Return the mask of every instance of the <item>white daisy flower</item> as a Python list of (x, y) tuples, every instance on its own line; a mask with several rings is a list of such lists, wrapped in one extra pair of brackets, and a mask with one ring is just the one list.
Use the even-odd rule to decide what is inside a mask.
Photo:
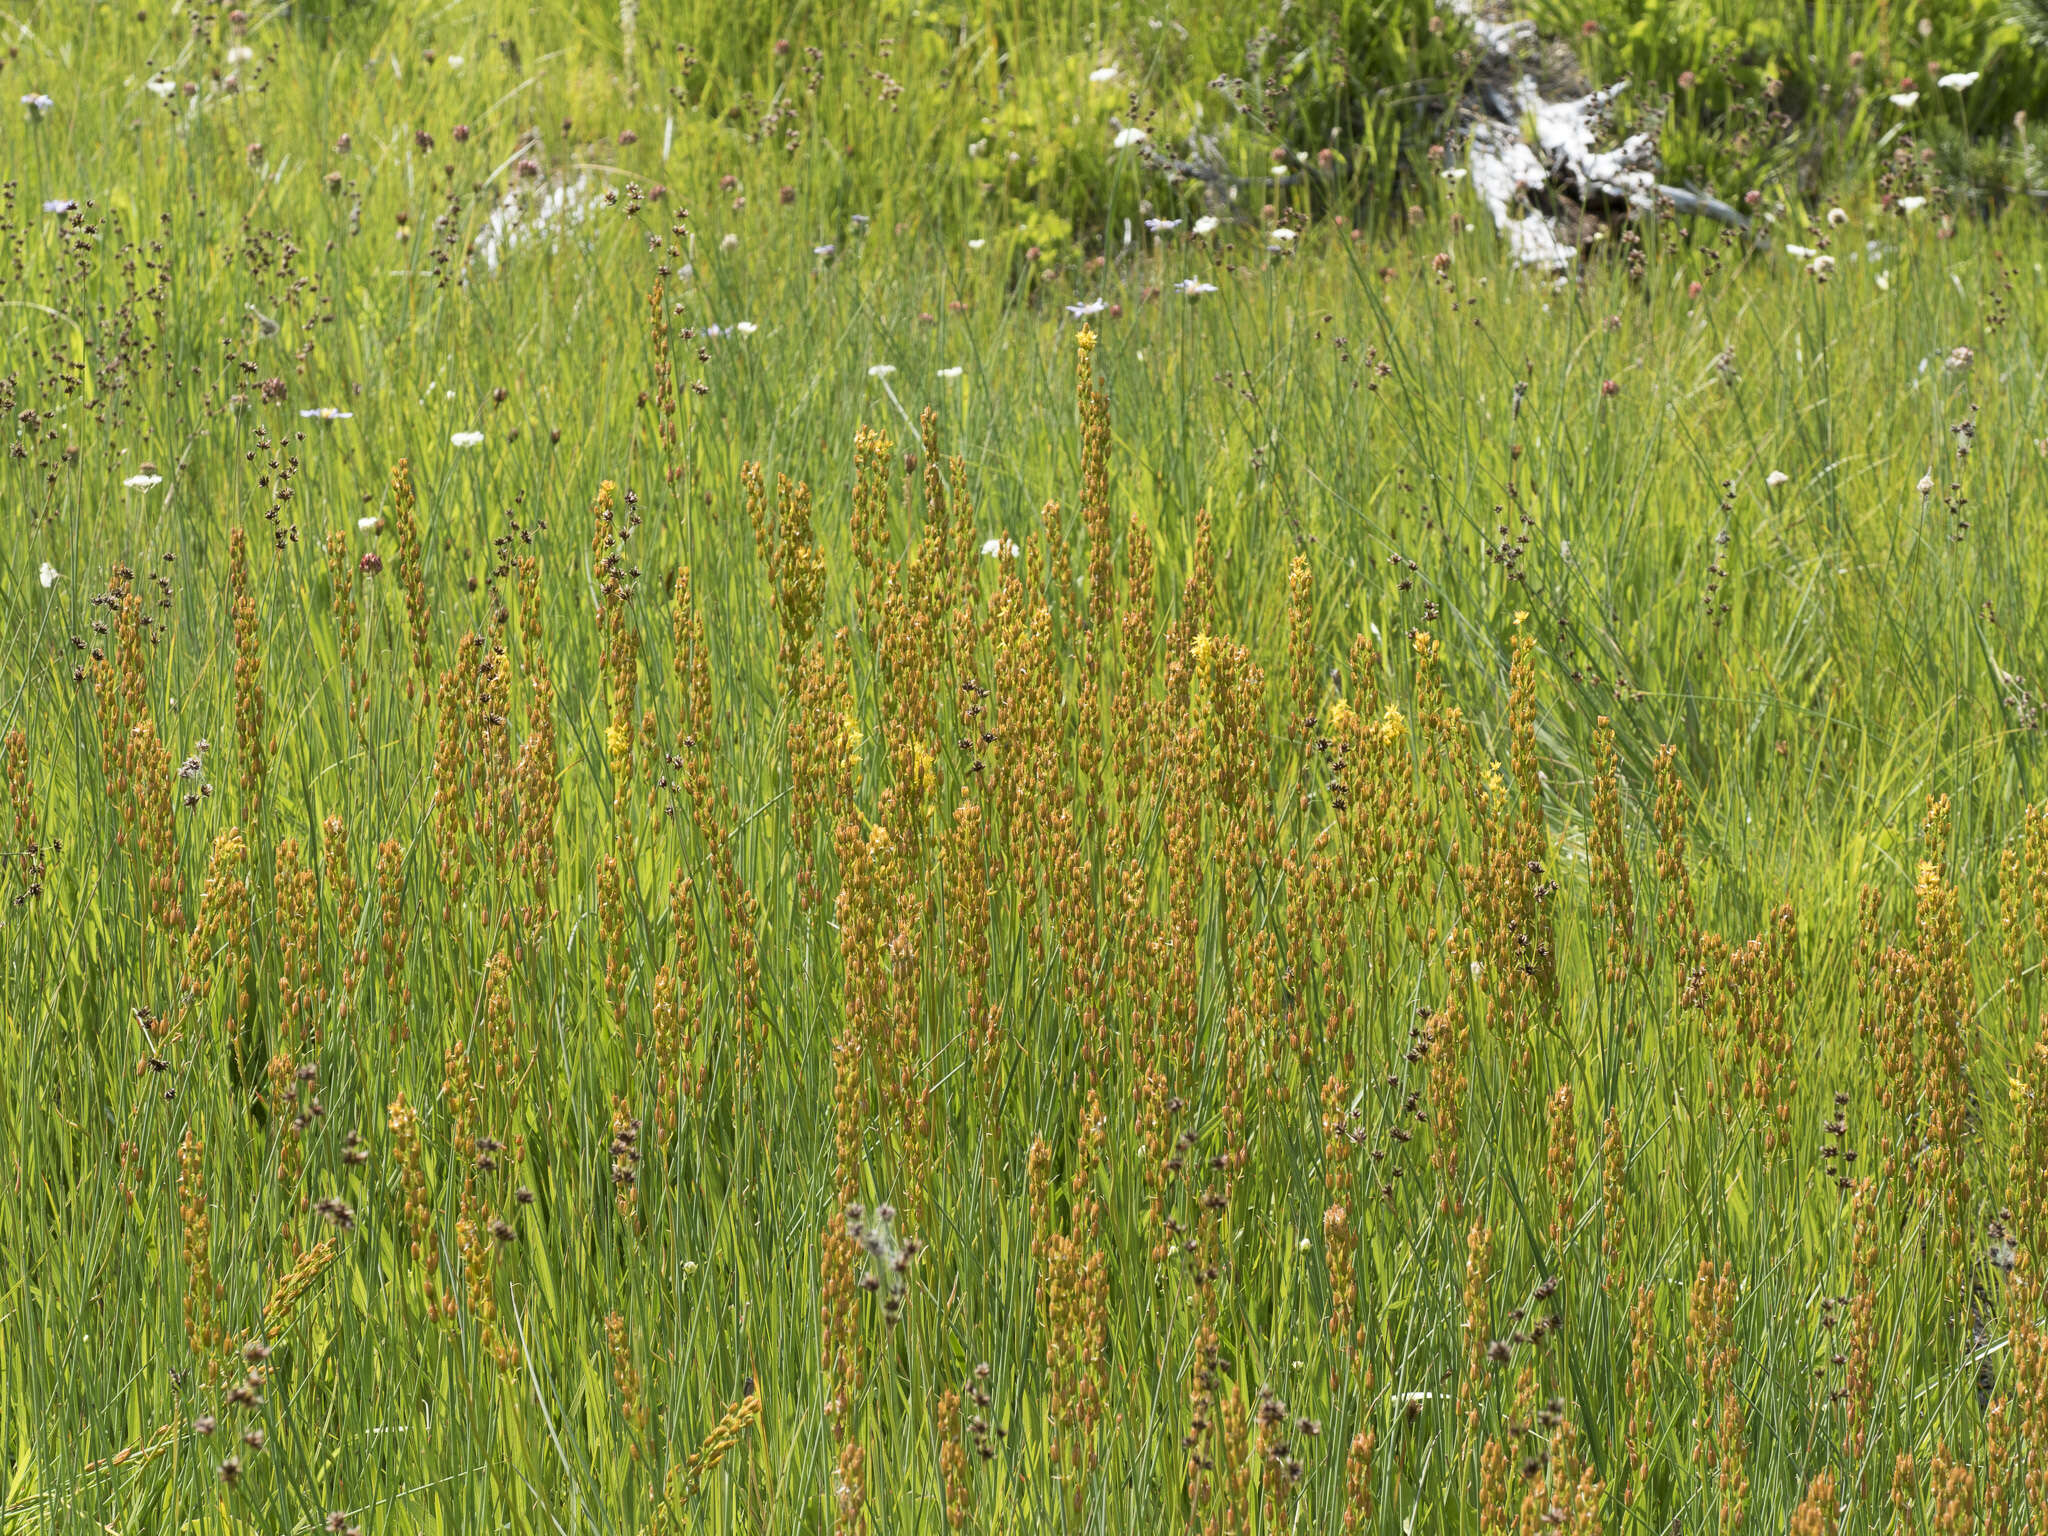
[(460, 448), (479, 447), (484, 441), (484, 435), (481, 431), (467, 430), (453, 433), (450, 437), (451, 445)]
[(1170, 231), (1180, 227), (1182, 220), (1178, 219), (1149, 218), (1144, 221), (1148, 232), (1158, 234)]

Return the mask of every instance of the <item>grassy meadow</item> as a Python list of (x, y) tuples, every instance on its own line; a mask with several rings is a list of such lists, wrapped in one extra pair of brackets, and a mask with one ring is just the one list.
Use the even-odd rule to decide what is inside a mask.
[[(1420, 5), (1161, 10), (501, 6), (141, 6), (11, 11), (0, 95), (0, 488), (0, 1499), (0, 1536), (66, 1532), (1460, 1533), (2011, 1532), (2048, 1528), (2048, 757), (2048, 224), (1944, 169), (1973, 144), (2024, 180), (2040, 65), (1994, 7), (1819, 16), (1831, 44), (1787, 51), (1799, 90), (1977, 69), (1971, 90), (1926, 88), (1912, 134), (1867, 103), (1798, 144), (1693, 109), (1671, 131), (1758, 219), (1754, 236), (1665, 216), (1614, 224), (1564, 278), (1515, 269), (1476, 202), (1428, 157), (1472, 68), (1467, 37)], [(1211, 202), (1145, 157), (1291, 26), (1307, 41), (1255, 110), (1214, 126), (1240, 195)], [(1772, 73), (1774, 7), (1688, 7), (1727, 92)], [(1329, 119), (1329, 69), (1366, 78), (1417, 77)], [(1609, 5), (1578, 46), (1602, 66), (1631, 18)]]

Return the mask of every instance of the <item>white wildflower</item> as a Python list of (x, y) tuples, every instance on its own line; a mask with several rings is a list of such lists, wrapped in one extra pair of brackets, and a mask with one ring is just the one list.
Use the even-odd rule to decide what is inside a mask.
[(821, 259), (829, 259), (836, 254), (836, 244), (826, 243), (813, 247), (813, 254)]
[(967, 248), (971, 251), (978, 251), (984, 248), (988, 242), (983, 238), (973, 238), (966, 242)]
[(1880, 292), (1887, 292), (1890, 285), (1888, 273), (1879, 270), (1874, 276), (1875, 285)]
[(1149, 233), (1159, 234), (1178, 229), (1183, 221), (1179, 219), (1155, 218), (1146, 218), (1145, 226)]
[(740, 335), (751, 335), (756, 333), (759, 328), (756, 322), (749, 321), (740, 321), (734, 325), (733, 330)]
[(1216, 216), (1204, 215), (1197, 218), (1191, 231), (1194, 235), (1203, 236), (1212, 233), (1220, 227), (1220, 221)]
[(1277, 228), (1271, 232), (1271, 238), (1276, 241), (1291, 243), (1297, 238), (1297, 231), (1285, 227)]
[(1469, 172), (1465, 167), (1451, 167), (1440, 173), (1444, 180), (1455, 183), (1467, 177)]
[(1108, 307), (1104, 299), (1099, 298), (1065, 306), (1070, 316), (1080, 319), (1103, 313)]
[(943, 367), (937, 370), (937, 376), (943, 379), (957, 379), (963, 376), (964, 369), (959, 364), (947, 367)]
[(1018, 546), (1006, 536), (996, 536), (985, 541), (981, 547), (982, 556), (993, 558), (1014, 558), (1018, 552)]
[(75, 210), (78, 206), (77, 201), (67, 198), (46, 199), (41, 206), (44, 213), (63, 213)]
[(721, 250), (726, 253), (736, 252), (740, 245), (739, 236), (733, 232), (727, 232), (721, 239), (720, 246)]
[(1826, 281), (1833, 274), (1836, 264), (1834, 256), (1826, 254), (1819, 254), (1808, 264), (1806, 270), (1819, 280)]
[(1789, 483), (1790, 476), (1778, 470), (1773, 470), (1767, 474), (1765, 482), (1767, 486), (1774, 489)]
[(1115, 65), (1106, 65), (1091, 71), (1088, 77), (1091, 84), (1105, 84), (1116, 80), (1119, 71)]
[(1814, 249), (1795, 244), (1788, 243), (1783, 248), (1786, 254), (1796, 259), (1804, 260), (1817, 254)]
[(1849, 216), (1845, 209), (1838, 206), (1830, 209), (1827, 215), (1827, 221), (1831, 227), (1841, 227), (1847, 225), (1849, 221)]
[(54, 105), (53, 99), (46, 94), (33, 92), (20, 96), (20, 103), (29, 109), (32, 114), (39, 117), (51, 110)]
[(354, 413), (330, 406), (301, 409), (298, 414), (303, 419), (334, 420), (352, 419)]
[(380, 531), (383, 526), (383, 519), (379, 516), (371, 515), (358, 518), (356, 526), (359, 532), (372, 533)]
[(1113, 143), (1113, 149), (1121, 150), (1144, 142), (1149, 136), (1145, 129), (1132, 126), (1121, 129), (1115, 136)]
[(162, 483), (163, 476), (156, 474), (144, 473), (128, 477), (122, 482), (126, 488), (142, 491), (147, 491)]
[(254, 50), (246, 45), (237, 44), (227, 49), (224, 56), (227, 63), (233, 65), (250, 62), (255, 58)]
[(176, 93), (178, 87), (175, 80), (158, 75), (145, 82), (145, 89), (160, 98), (168, 98)]
[(1930, 472), (1922, 475), (1917, 485), (1918, 492), (1923, 499), (1930, 497), (1936, 488), (1936, 484)]
[(1957, 372), (1967, 371), (1974, 359), (1973, 349), (1965, 345), (1959, 345), (1952, 349), (1945, 360), (1945, 365), (1949, 370)]
[(1898, 199), (1897, 205), (1903, 213), (1910, 214), (1915, 212), (1926, 204), (1927, 200), (1924, 196), (1909, 196)]
[(1980, 79), (1980, 72), (1975, 71), (1944, 74), (1935, 82), (1939, 88), (1962, 92), (1975, 84)]
[(1908, 91), (1889, 95), (1890, 103), (1901, 110), (1909, 110), (1914, 107), (1919, 99), (1919, 91)]
[(484, 441), (484, 435), (481, 431), (467, 430), (453, 433), (450, 438), (451, 445), (460, 448), (479, 447)]
[(1219, 291), (1216, 285), (1193, 278), (1188, 278), (1175, 285), (1177, 291), (1190, 298), (1206, 294), (1212, 294)]
[(41, 586), (46, 589), (53, 587), (61, 578), (61, 574), (54, 565), (47, 561), (40, 563), (39, 578)]
[(887, 363), (879, 363), (871, 366), (867, 369), (868, 376), (877, 379), (884, 379), (893, 374), (896, 370), (895, 366)]

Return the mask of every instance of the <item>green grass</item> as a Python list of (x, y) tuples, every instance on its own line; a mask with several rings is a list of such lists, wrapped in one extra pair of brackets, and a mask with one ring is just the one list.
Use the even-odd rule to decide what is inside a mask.
[[(1961, 1466), (1989, 1530), (2039, 1526), (2020, 1486), (2047, 1440), (2027, 1269), (2047, 1231), (2037, 1035), (2048, 847), (2024, 814), (2043, 801), (2040, 510), (2048, 496), (2048, 241), (2036, 219), (1884, 213), (1852, 188), (1841, 227), (1768, 197), (1774, 240), (1829, 250), (1833, 276), (1712, 230), (1651, 222), (1561, 284), (1512, 269), (1454, 189), (1412, 230), (1314, 220), (1280, 243), (1259, 216), (1123, 245), (1121, 210), (1170, 195), (1102, 145), (1123, 96), (1085, 81), (1099, 59), (1226, 58), (1232, 19), (1191, 17), (1185, 45), (1121, 12), (983, 16), (878, 100), (879, 38), (939, 50), (939, 29), (883, 14), (645, 11), (631, 89), (613, 14), (335, 8), (200, 37), (188, 13), (35, 15), (4, 75), (57, 104), (8, 115), (0, 322), (11, 534), (0, 554), (0, 731), (10, 785), (0, 1036), (0, 1531), (302, 1531), (338, 1510), (366, 1531), (828, 1530), (841, 1447), (863, 1448), (867, 1530), (942, 1529), (942, 1444), (966, 1438), (976, 1530), (1345, 1529), (1347, 1448), (1369, 1432), (1367, 1530), (1475, 1531), (1486, 1446), (1520, 1464), (1542, 1448), (1608, 1489), (1587, 1530), (1730, 1529), (1702, 1432), (1700, 1262), (1733, 1266), (1726, 1376), (1743, 1411), (1748, 1530), (1780, 1530), (1825, 1469), (1846, 1531), (1892, 1530), (1896, 1457)], [(863, 1383), (837, 1416), (820, 1320), (822, 1240), (847, 1181), (920, 1242), (892, 1324), (887, 1279), (850, 1311)], [(825, 579), (811, 652), (846, 692), (793, 690), (776, 659), (786, 616), (749, 524), (743, 464), (811, 487)], [(1099, 112), (1050, 186), (983, 193), (972, 162), (930, 148), (994, 115), (998, 54), (1029, 94)], [(145, 715), (166, 752), (151, 789), (200, 743), (207, 794), (172, 811), (178, 932), (154, 918), (134, 806), (102, 763)], [(831, 46), (797, 152), (706, 120), (707, 75), (767, 105), (776, 37)], [(1611, 718), (1639, 957), (1614, 969), (1594, 877), (1598, 718)], [(549, 914), (501, 818), (544, 801), (509, 765), (546, 730), (529, 681), (545, 665), (559, 770)], [(655, 1001), (693, 935), (703, 977), (678, 1125), (666, 1136)], [(1868, 1385), (1848, 1423), (1852, 1220), (1825, 1142), (1870, 1176)], [(1045, 1145), (1045, 1213), (1102, 1277), (1099, 1334), (1047, 1315), (1054, 1233), (1033, 1229), (1031, 1148)], [(1119, 621), (1140, 542), (1157, 550), (1152, 639), (1089, 625), (1090, 517), (1105, 518)], [(474, 258), (496, 199), (583, 176), (589, 217)], [(958, 540), (1014, 539), (1023, 558), (935, 560), (919, 417), (959, 467)], [(1112, 424), (1105, 500), (1090, 492), (1068, 305), (1101, 298), (1093, 366)], [(1664, 745), (1685, 800), (1696, 924), (1669, 919), (1652, 804)], [(426, 1317), (392, 1102), (417, 1110), (430, 1244), (457, 1304)], [(214, 1339), (194, 1344), (179, 1151), (203, 1148)], [(239, 826), (248, 849), (247, 915), (188, 945), (217, 837)], [(416, 490), (429, 668), (414, 672), (391, 474), (404, 459)], [(118, 566), (152, 622), (125, 714), (91, 652), (119, 660)], [(1265, 1389), (1285, 1400), (1297, 1485), (1227, 1428)], [(1485, 1330), (1511, 1357), (1468, 1373), (1467, 1241), (1492, 1227)], [(324, 863), (298, 920), (286, 840), (310, 855), (340, 817), (360, 918)], [(710, 713), (697, 713), (669, 613), (681, 569), (706, 633)], [(494, 1319), (462, 1287), (460, 1220), (507, 1223), (485, 1278)], [(683, 1468), (752, 1382), (760, 1414), (697, 1487)], [(1055, 1425), (1079, 1336), (1099, 1344), (1092, 1428)], [(632, 530), (610, 599), (591, 513), (606, 480)], [(1649, 1400), (1631, 1397), (1629, 1308), (1648, 1286), (1657, 1324)], [(334, 532), (364, 628), (352, 671), (323, 540)], [(1196, 1399), (1198, 1454), (1248, 1468), (1248, 1493), (1189, 1491)], [(1793, 910), (1796, 986), (1743, 954)], [(230, 529), (246, 529), (249, 627), (238, 686)], [(333, 1251), (289, 1314), (263, 1307), (302, 1251)], [(216, 59), (242, 92), (158, 99), (151, 68), (207, 82)], [(1608, 1115), (1625, 1154), (1625, 1232), (1601, 1200)], [(606, 1324), (615, 1315), (648, 1415), (628, 1418)], [(260, 1406), (230, 1400), (253, 1337), (269, 1341)], [(501, 640), (512, 685), (498, 704), (468, 636)], [(946, 841), (966, 802), (983, 808), (980, 865)], [(1414, 661), (1413, 632), (1436, 638), (1449, 717)], [(624, 1210), (615, 1113), (642, 1122)], [(648, 290), (666, 266), (667, 350), (650, 335)], [(384, 923), (378, 847), (390, 839), (399, 924)], [(1930, 796), (1950, 797), (1946, 847), (1921, 837)], [(941, 1413), (986, 1362), (988, 1405)], [(236, 714), (260, 655), (261, 730)], [(971, 1049), (976, 1007), (1000, 1009), (993, 1047)], [(1395, 746), (1363, 727), (1389, 705), (1407, 722)], [(860, 478), (858, 428), (894, 438)], [(1574, 1161), (1548, 1105), (1571, 1087)], [(639, 645), (617, 706), (619, 634)], [(1534, 643), (1511, 706), (1513, 639)], [(479, 1086), (450, 1091), (457, 1041)], [(1198, 1257), (1159, 1253), (1176, 1219)]]

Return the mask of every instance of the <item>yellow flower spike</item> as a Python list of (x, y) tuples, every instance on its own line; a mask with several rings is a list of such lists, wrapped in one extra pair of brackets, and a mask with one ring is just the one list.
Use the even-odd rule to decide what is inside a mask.
[(913, 747), (913, 778), (920, 803), (928, 804), (936, 793), (935, 754), (927, 747), (921, 744)]

